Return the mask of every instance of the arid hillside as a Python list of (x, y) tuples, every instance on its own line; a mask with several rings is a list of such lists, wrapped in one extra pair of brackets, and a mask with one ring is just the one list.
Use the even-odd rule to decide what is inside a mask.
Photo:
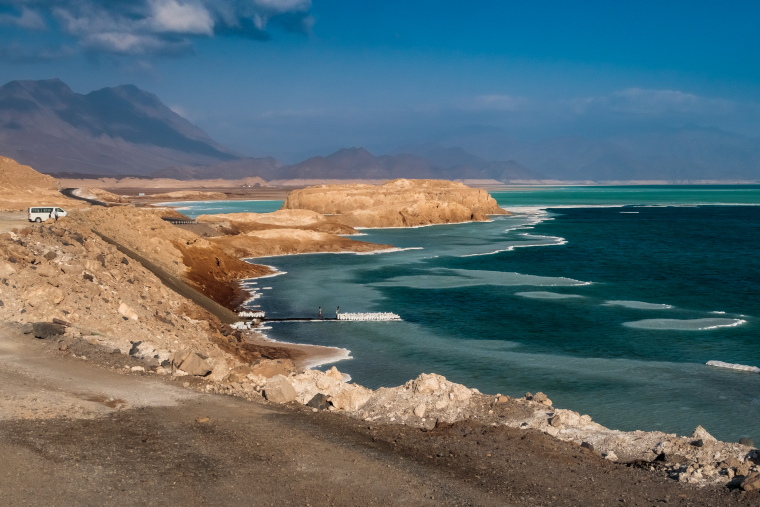
[(23, 165), (10, 158), (0, 156), (0, 210), (9, 211), (19, 211), (35, 205), (39, 206), (50, 205), (60, 206), (66, 209), (83, 207), (84, 203), (64, 197), (59, 191), (59, 183), (55, 178), (40, 173), (29, 166)]

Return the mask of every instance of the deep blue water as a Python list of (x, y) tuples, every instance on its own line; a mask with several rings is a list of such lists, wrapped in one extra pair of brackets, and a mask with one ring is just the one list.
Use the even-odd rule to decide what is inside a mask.
[[(406, 250), (378, 255), (329, 254), (266, 258), (256, 261), (273, 265), (288, 274), (256, 281), (263, 297), (255, 301), (271, 316), (315, 316), (319, 305), (331, 313), (337, 305), (344, 311), (390, 311), (401, 315), (403, 322), (371, 323), (276, 323), (266, 332), (274, 338), (348, 348), (353, 359), (336, 364), (357, 382), (370, 387), (397, 385), (424, 372), (435, 372), (485, 392), (515, 395), (542, 390), (559, 406), (590, 414), (598, 423), (624, 430), (641, 429), (688, 433), (699, 423), (721, 439), (760, 438), (760, 375), (705, 366), (708, 359), (760, 366), (760, 206), (732, 205), (683, 206), (692, 203), (753, 203), (760, 198), (758, 187), (683, 188), (644, 187), (632, 193), (626, 188), (609, 188), (607, 192), (584, 189), (543, 189), (495, 194), (501, 205), (520, 212), (491, 222), (406, 229), (366, 230), (362, 240), (391, 244)], [(603, 206), (540, 209), (542, 197), (555, 206)], [(556, 192), (567, 192), (563, 201)]]

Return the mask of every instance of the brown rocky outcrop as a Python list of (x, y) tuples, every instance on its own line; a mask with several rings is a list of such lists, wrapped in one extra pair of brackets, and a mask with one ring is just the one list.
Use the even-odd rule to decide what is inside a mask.
[(313, 211), (301, 209), (283, 209), (270, 213), (236, 213), (212, 215), (201, 215), (196, 218), (197, 222), (205, 223), (226, 234), (237, 234), (270, 229), (300, 229), (333, 234), (346, 235), (355, 234), (356, 230), (346, 225), (330, 219), (319, 213)]
[(358, 241), (333, 234), (288, 228), (290, 229), (270, 229), (231, 236), (209, 238), (209, 242), (216, 246), (230, 256), (237, 258), (309, 253), (336, 252), (371, 252), (393, 248), (389, 245), (377, 244)]
[(283, 205), (283, 209), (306, 209), (329, 215), (337, 215), (334, 219), (352, 227), (406, 227), (435, 224), (486, 220), (488, 215), (507, 214), (485, 190), (470, 188), (463, 184), (444, 180), (418, 180), (396, 179), (381, 185), (352, 184), (342, 185), (321, 185), (293, 191), (288, 196)]

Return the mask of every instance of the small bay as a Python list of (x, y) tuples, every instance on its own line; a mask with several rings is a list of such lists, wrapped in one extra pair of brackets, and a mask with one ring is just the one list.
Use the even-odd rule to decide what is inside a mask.
[[(760, 441), (760, 374), (706, 366), (710, 359), (760, 367), (760, 262), (757, 255), (760, 231), (760, 186), (656, 186), (648, 187), (523, 187), (494, 194), (501, 206), (516, 213), (486, 222), (404, 229), (363, 230), (362, 240), (390, 244), (404, 250), (373, 255), (323, 254), (255, 259), (287, 273), (267, 279), (268, 290), (256, 302), (271, 317), (315, 316), (320, 306), (328, 317), (339, 306), (342, 312), (392, 312), (402, 316), (402, 322), (362, 322), (274, 323), (265, 332), (275, 339), (348, 348), (353, 358), (336, 364), (356, 382), (373, 388), (401, 384), (423, 372), (434, 372), (484, 392), (521, 396), (527, 391), (544, 391), (558, 407), (590, 414), (597, 422), (618, 430), (657, 430), (687, 434), (700, 424), (718, 438), (734, 441), (744, 436)], [(182, 203), (186, 214), (235, 212), (248, 209), (241, 201), (194, 204)], [(255, 202), (249, 210), (259, 212), (277, 210), (278, 201)]]

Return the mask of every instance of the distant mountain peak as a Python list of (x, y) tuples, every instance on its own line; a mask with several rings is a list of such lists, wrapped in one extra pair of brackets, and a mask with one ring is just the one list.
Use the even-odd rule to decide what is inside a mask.
[(43, 172), (60, 172), (145, 175), (168, 166), (185, 165), (207, 165), (241, 158), (236, 153), (212, 140), (206, 133), (170, 109), (155, 95), (130, 84), (100, 89), (84, 95), (73, 92), (62, 80), (56, 78), (40, 81), (12, 81), (0, 87), (0, 154), (10, 156)]

